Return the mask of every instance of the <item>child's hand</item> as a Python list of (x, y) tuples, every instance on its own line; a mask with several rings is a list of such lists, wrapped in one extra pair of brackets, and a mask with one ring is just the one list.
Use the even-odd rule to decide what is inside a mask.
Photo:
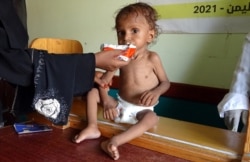
[(101, 78), (103, 84), (102, 88), (109, 88), (112, 84), (112, 77), (111, 80), (108, 79), (104, 77)]
[(143, 93), (140, 98), (139, 104), (143, 106), (151, 106), (155, 105), (158, 101), (160, 96), (159, 95), (158, 93), (154, 93), (153, 91), (147, 91)]
[(94, 82), (98, 84), (100, 87), (105, 88), (109, 88), (107, 87), (111, 86), (112, 82), (107, 80), (106, 78), (103, 78), (104, 74), (103, 72), (97, 71), (96, 70), (95, 75)]
[(110, 108), (104, 109), (104, 118), (110, 120), (114, 120), (118, 115), (118, 111), (116, 107), (112, 108)]
[(104, 118), (110, 120), (114, 120), (118, 115), (118, 111), (116, 107), (117, 107), (117, 102), (115, 100), (111, 100), (103, 103), (104, 113)]

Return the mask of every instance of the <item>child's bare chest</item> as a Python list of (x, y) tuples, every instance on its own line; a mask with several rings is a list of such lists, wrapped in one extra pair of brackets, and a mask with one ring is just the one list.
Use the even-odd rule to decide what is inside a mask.
[(154, 67), (151, 62), (145, 61), (134, 61), (130, 63), (126, 66), (121, 69), (121, 75), (124, 81), (125, 79), (126, 81), (126, 83), (149, 84), (151, 84), (153, 78), (154, 81), (156, 78), (154, 70)]
[(151, 63), (147, 61), (142, 61), (138, 60), (140, 61), (132, 61), (128, 64), (130, 65), (124, 66), (126, 67), (121, 68), (121, 70), (123, 73), (127, 73), (139, 75), (143, 73), (143, 74), (147, 74), (153, 71), (153, 67)]

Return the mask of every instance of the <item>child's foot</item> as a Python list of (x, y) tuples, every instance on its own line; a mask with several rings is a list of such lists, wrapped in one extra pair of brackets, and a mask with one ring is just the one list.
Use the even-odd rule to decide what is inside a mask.
[(79, 143), (87, 139), (95, 139), (100, 137), (101, 135), (101, 134), (98, 128), (94, 127), (88, 127), (84, 129), (71, 140), (75, 143)]
[(117, 160), (119, 159), (119, 153), (118, 149), (114, 144), (109, 141), (111, 140), (108, 140), (103, 142), (102, 141), (101, 146), (102, 150), (108, 154), (112, 159)]

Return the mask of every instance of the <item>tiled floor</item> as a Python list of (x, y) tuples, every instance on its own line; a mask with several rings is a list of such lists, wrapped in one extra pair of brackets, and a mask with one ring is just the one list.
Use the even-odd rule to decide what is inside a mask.
[[(22, 135), (17, 135), (12, 127), (5, 128), (1, 128), (0, 131), (0, 161), (7, 162), (18, 162), (22, 161), (29, 162), (78, 162), (109, 162), (114, 161), (101, 150), (99, 145), (101, 141), (105, 139), (104, 137), (94, 140), (88, 140), (83, 142), (79, 144), (72, 143), (71, 138), (80, 130), (71, 129), (71, 128), (63, 130), (55, 129), (51, 132), (38, 133)], [(180, 159), (175, 157), (141, 148), (130, 144), (126, 144), (118, 148), (120, 152), (120, 157), (119, 162), (187, 162), (186, 160)]]

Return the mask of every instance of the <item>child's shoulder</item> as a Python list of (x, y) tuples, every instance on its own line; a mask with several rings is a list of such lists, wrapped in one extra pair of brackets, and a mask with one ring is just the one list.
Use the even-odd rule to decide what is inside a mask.
[(158, 53), (157, 53), (153, 51), (149, 51), (148, 54), (148, 59), (152, 61), (160, 61), (160, 57), (159, 57)]
[(150, 57), (151, 56), (157, 55), (158, 57), (158, 53), (154, 51), (150, 51), (150, 49), (148, 52)]

